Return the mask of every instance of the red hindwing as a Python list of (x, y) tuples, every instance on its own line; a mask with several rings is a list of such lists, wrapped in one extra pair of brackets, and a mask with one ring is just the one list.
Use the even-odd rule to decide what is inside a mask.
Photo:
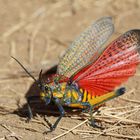
[(129, 78), (135, 74), (137, 65), (140, 63), (140, 55), (139, 51), (140, 43), (140, 30), (132, 30), (127, 32), (111, 43), (102, 54), (96, 61), (92, 63), (92, 62), (87, 66), (82, 69), (76, 74), (72, 77), (72, 81), (75, 81), (80, 87), (89, 91), (94, 95), (102, 95), (108, 92), (113, 91), (115, 87), (119, 86)]

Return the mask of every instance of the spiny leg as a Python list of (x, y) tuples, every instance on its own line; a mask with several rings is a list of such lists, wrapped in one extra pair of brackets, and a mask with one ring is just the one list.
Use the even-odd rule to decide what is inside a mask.
[(45, 119), (49, 126), (51, 131), (53, 131), (55, 129), (62, 118), (64, 116), (65, 112), (61, 104), (60, 103), (59, 99), (57, 98), (53, 98), (54, 103), (56, 104), (59, 110), (60, 114), (60, 115), (54, 124), (51, 124), (49, 120)]
[(28, 117), (27, 122), (29, 122), (33, 117), (32, 108), (31, 110), (30, 103), (39, 99), (41, 97), (39, 96), (35, 95), (37, 96), (28, 96), (27, 99), (27, 103), (28, 113)]
[(60, 102), (58, 98), (54, 98), (54, 101), (57, 106), (59, 110), (60, 114), (59, 118), (57, 119), (53, 126), (53, 129), (55, 129), (62, 118), (63, 117), (65, 113), (64, 109), (60, 103)]
[(95, 105), (94, 100), (92, 101), (94, 102), (90, 101), (92, 104), (92, 105), (88, 102), (81, 103), (83, 104), (81, 105), (88, 106), (90, 107), (86, 109), (89, 109), (90, 114), (91, 124), (93, 127), (97, 127), (103, 129), (100, 125), (99, 127), (95, 122), (95, 119), (93, 117), (93, 113), (95, 112), (99, 112), (98, 108), (97, 110), (93, 110), (93, 106), (94, 108), (97, 107), (98, 107), (108, 101), (125, 93), (125, 89), (126, 91), (125, 87), (122, 87), (117, 90), (109, 93), (107, 94), (109, 95), (103, 98), (103, 96), (98, 97), (98, 103), (97, 101)]
[[(104, 98), (104, 100), (101, 100), (99, 103), (95, 104), (94, 103), (94, 107), (97, 107), (102, 104), (116, 97), (120, 96), (125, 93), (126, 90), (125, 87), (122, 87), (120, 88), (115, 91), (114, 92), (113, 96), (111, 91), (111, 96), (107, 97), (109, 98)], [(91, 122), (93, 126), (103, 129), (101, 126), (99, 126), (96, 124), (94, 118), (93, 120), (93, 115), (92, 110), (93, 112), (93, 106), (92, 106), (90, 110)], [(99, 98), (100, 98), (100, 97), (99, 96)], [(95, 111), (96, 111), (96, 110), (95, 109)], [(97, 109), (97, 111), (98, 111), (98, 110)]]
[(97, 113), (95, 112), (99, 113), (99, 110), (93, 110), (94, 107), (88, 102), (82, 102), (81, 105), (86, 106), (86, 107), (87, 108), (82, 111), (87, 113), (88, 111), (90, 115), (90, 125), (93, 127), (104, 129), (102, 127), (97, 125), (95, 120), (93, 116), (93, 113)]
[(93, 106), (88, 102), (81, 102), (81, 106), (82, 105), (86, 107), (83, 111), (84, 113), (88, 113), (89, 112), (90, 117), (89, 121), (90, 119), (90, 125), (93, 127), (104, 129), (102, 127), (97, 125), (93, 116), (94, 113), (99, 113), (100, 111), (98, 109), (94, 110), (94, 106)]
[(97, 112), (98, 114), (98, 110), (93, 110), (93, 106), (90, 106), (90, 111), (89, 109), (90, 113), (89, 111), (90, 115), (90, 125), (93, 127), (97, 128), (104, 129), (103, 127), (98, 125), (96, 122), (94, 116), (93, 118), (93, 113)]

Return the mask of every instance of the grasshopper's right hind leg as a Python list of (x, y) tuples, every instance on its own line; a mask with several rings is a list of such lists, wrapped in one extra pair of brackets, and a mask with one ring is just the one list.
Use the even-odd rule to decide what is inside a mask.
[[(110, 100), (120, 96), (124, 94), (126, 90), (125, 87), (122, 87), (120, 88), (115, 91), (110, 92), (105, 95), (100, 96), (95, 98), (97, 99), (92, 101), (91, 100), (90, 110), (90, 114), (91, 124), (94, 128), (95, 127), (103, 129), (100, 125), (99, 127), (95, 122), (95, 119), (93, 117), (93, 110), (94, 112), (93, 108), (96, 107), (97, 107), (102, 104)], [(96, 104), (94, 103), (96, 100)], [(94, 110), (97, 111), (99, 110)]]
[(90, 111), (89, 109), (90, 113), (89, 111), (90, 115), (90, 125), (93, 127), (97, 128), (104, 129), (102, 126), (98, 125), (94, 117), (93, 118), (93, 113), (94, 113), (98, 112), (96, 113), (100, 112), (97, 110), (93, 110), (93, 106), (90, 106)]

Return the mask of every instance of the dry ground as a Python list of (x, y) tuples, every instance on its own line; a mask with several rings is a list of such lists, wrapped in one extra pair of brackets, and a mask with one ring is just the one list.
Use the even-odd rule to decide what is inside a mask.
[[(136, 76), (132, 78), (125, 84), (128, 90), (128, 92), (124, 96), (107, 103), (106, 107), (101, 108), (101, 114), (96, 116), (96, 117), (105, 128), (102, 132), (100, 129), (88, 127), (87, 117), (82, 117), (74, 114), (64, 117), (59, 126), (53, 133), (43, 134), (44, 131), (48, 129), (44, 124), (42, 117), (38, 116), (30, 123), (25, 123), (26, 117), (21, 117), (23, 114), (19, 112), (11, 113), (21, 107), (26, 103), (25, 96), (28, 90), (33, 82), (30, 78), (25, 76), (23, 70), (10, 58), (11, 54), (17, 58), (37, 76), (37, 74), (41, 69), (45, 70), (57, 64), (59, 56), (63, 53), (73, 39), (85, 28), (93, 21), (104, 16), (112, 16), (114, 20), (116, 30), (112, 39), (118, 36), (122, 33), (133, 28), (140, 28), (140, 1), (138, 0), (97, 0), (42, 0), (43, 1), (35, 0), (0, 0), (0, 67), (1, 65), (0, 74), (0, 140), (6, 140), (4, 139), (12, 140), (16, 139), (31, 140), (58, 139), (63, 140), (84, 139), (91, 140), (89, 139), (107, 140), (114, 139), (112, 140), (125, 139), (140, 139), (140, 89), (139, 84), (140, 86), (139, 75), (140, 71), (138, 68)], [(48, 117), (53, 123), (55, 121), (56, 117), (52, 115)], [(72, 128), (72, 131), (67, 131)], [(77, 128), (73, 127), (77, 126)]]

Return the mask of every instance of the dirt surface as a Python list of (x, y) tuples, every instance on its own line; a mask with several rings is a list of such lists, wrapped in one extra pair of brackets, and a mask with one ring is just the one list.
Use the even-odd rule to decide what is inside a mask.
[[(27, 94), (29, 89), (33, 82), (31, 78), (27, 77), (25, 73), (10, 56), (15, 56), (19, 60), (37, 77), (41, 68), (44, 71), (58, 63), (59, 58), (75, 37), (81, 33), (84, 29), (94, 21), (104, 16), (110, 16), (113, 18), (115, 26), (115, 33), (108, 43), (116, 37), (128, 30), (135, 28), (140, 28), (140, 0), (108, 0), (104, 1), (82, 0), (41, 0), (43, 1), (35, 0), (13, 0), (15, 1), (7, 0), (1, 0), (0, 3), (0, 64), (1, 67), (0, 72), (0, 140), (13, 140), (17, 139), (30, 140), (58, 139), (56, 137), (61, 140), (71, 140), (75, 139), (78, 140), (83, 139), (92, 140), (94, 139), (103, 140), (134, 139), (140, 139), (140, 89), (139, 84), (140, 86), (139, 75), (140, 69), (138, 68), (136, 75), (125, 84), (128, 92), (120, 98), (108, 102), (105, 107), (100, 108), (101, 110), (100, 114), (95, 116), (100, 121), (99, 124), (103, 126), (105, 130), (89, 127), (86, 115), (85, 116), (74, 114), (65, 116), (60, 123), (57, 129), (51, 133), (43, 133), (50, 129), (44, 125), (42, 116), (37, 115), (34, 120), (27, 124), (23, 108), (26, 103), (25, 97)], [(55, 121), (57, 117), (53, 114), (48, 117), (52, 123)], [(72, 131), (68, 132), (71, 128), (74, 128)], [(80, 125), (78, 128), (73, 127)], [(20, 107), (21, 111), (17, 111)]]

